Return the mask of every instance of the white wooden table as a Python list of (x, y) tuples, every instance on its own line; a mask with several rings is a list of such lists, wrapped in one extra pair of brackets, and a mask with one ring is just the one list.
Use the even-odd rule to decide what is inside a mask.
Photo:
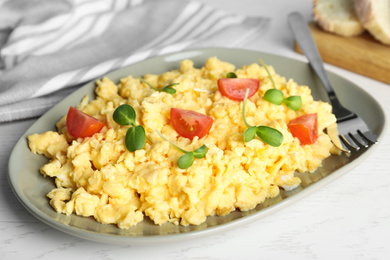
[[(383, 141), (369, 158), (357, 167), (341, 177), (288, 207), (259, 220), (231, 230), (199, 239), (188, 240), (171, 244), (164, 243), (155, 245), (126, 246), (102, 244), (84, 240), (65, 234), (42, 223), (30, 214), (17, 200), (8, 184), (7, 173), (9, 155), (17, 140), (35, 120), (31, 119), (9, 123), (0, 123), (0, 259), (164, 259), (327, 259), (390, 259), (390, 246), (387, 240), (390, 235), (390, 172), (389, 168), (390, 150), (390, 134), (388, 130)], [(246, 48), (255, 50), (273, 53), (303, 60), (305, 59), (293, 51), (293, 37), (287, 21), (288, 12), (299, 10), (309, 22), (312, 16), (312, 0), (282, 0), (275, 1), (259, 0), (244, 0), (227, 2), (222, 0), (201, 0), (229, 11), (243, 14), (267, 16), (272, 18), (269, 27), (263, 37), (255, 40)], [(332, 66), (326, 68), (350, 80), (372, 94), (384, 108), (386, 114), (390, 114), (390, 86)]]

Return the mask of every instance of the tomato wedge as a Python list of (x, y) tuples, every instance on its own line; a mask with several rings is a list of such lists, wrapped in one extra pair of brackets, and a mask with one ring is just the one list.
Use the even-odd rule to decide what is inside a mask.
[(260, 82), (258, 79), (238, 78), (222, 78), (217, 80), (217, 82), (219, 90), (222, 94), (230, 99), (235, 100), (241, 101), (244, 100), (246, 89), (249, 88), (248, 98), (252, 96), (257, 92), (259, 88)]
[(213, 119), (208, 116), (194, 111), (175, 108), (171, 108), (170, 114), (170, 118), (172, 125), (175, 130), (180, 136), (188, 138), (192, 140), (196, 135), (199, 139), (203, 137), (208, 134), (211, 128), (213, 123)]
[(288, 127), (293, 136), (298, 138), (300, 141), (302, 145), (312, 144), (317, 140), (318, 134), (318, 126), (317, 113), (312, 113), (314, 114), (307, 114), (296, 118), (292, 120), (288, 123)]
[(68, 131), (73, 137), (89, 137), (100, 131), (103, 128), (104, 124), (98, 120), (91, 116), (71, 106), (68, 111), (66, 123)]

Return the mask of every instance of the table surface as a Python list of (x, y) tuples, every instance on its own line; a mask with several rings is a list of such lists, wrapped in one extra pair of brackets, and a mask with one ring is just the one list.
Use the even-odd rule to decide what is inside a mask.
[[(290, 206), (248, 224), (212, 235), (179, 242), (148, 245), (115, 245), (98, 243), (77, 238), (61, 232), (39, 221), (22, 206), (14, 195), (9, 185), (7, 177), (8, 160), (11, 150), (19, 138), (36, 119), (0, 124), (0, 173), (0, 259), (66, 259), (74, 257), (81, 259), (181, 259), (339, 259), (386, 259), (390, 254), (390, 248), (386, 239), (390, 232), (390, 203), (388, 198), (390, 191), (390, 172), (388, 165), (390, 150), (390, 135), (387, 131), (383, 140), (371, 156), (357, 167), (329, 184), (301, 199)], [(309, 22), (312, 18), (312, 0), (281, 0), (277, 1), (255, 0), (247, 0), (233, 1), (228, 4), (222, 0), (202, 0), (202, 2), (233, 12), (249, 15), (267, 16), (271, 18), (268, 29), (262, 38), (254, 40), (246, 49), (274, 53), (302, 60), (306, 59), (293, 51), (294, 40), (287, 21), (287, 15), (292, 11), (300, 11)], [(382, 106), (386, 113), (390, 114), (390, 86), (327, 64), (327, 69), (351, 81), (372, 94)]]

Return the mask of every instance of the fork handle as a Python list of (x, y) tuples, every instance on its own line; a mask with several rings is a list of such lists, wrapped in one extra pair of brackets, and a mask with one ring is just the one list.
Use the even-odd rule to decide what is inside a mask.
[(338, 101), (334, 90), (331, 84), (322, 62), (322, 60), (312, 36), (308, 26), (301, 14), (297, 12), (294, 12), (289, 15), (289, 21), (296, 41), (306, 57), (307, 57), (311, 66), (316, 73), (326, 90), (328, 95), (333, 107), (338, 106)]

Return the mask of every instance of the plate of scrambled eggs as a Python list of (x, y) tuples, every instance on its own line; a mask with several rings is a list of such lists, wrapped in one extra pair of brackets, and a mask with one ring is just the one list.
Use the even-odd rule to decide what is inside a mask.
[[(350, 156), (340, 153), (323, 130), (336, 121), (321, 85), (307, 63), (270, 54), (247, 50), (214, 48), (183, 51), (149, 59), (108, 74), (80, 88), (37, 120), (19, 140), (10, 156), (9, 169), (10, 183), (18, 199), (38, 219), (66, 233), (87, 239), (104, 242), (128, 244), (178, 240), (206, 235), (258, 219), (290, 203), (327, 183), (354, 167), (371, 153), (372, 149)], [(334, 74), (328, 74), (344, 104), (362, 116), (380, 140), (385, 126), (385, 117), (382, 109), (372, 97), (352, 83)], [(220, 80), (232, 72), (235, 78), (256, 80), (257, 84), (254, 93), (244, 98), (234, 99), (235, 94), (225, 94), (230, 85), (221, 86)], [(290, 122), (299, 117), (316, 114), (315, 139), (305, 143), (291, 130)], [(101, 126), (84, 136), (75, 134), (69, 116), (72, 109)], [(263, 97), (269, 89), (278, 90), (282, 95), (280, 104), (269, 102)], [(186, 135), (193, 132), (204, 122), (209, 122), (201, 134)], [(288, 97), (299, 97), (299, 106), (289, 106)], [(125, 104), (127, 115), (117, 109)], [(275, 131), (282, 137), (274, 144)], [(142, 143), (136, 149), (130, 140)], [(183, 130), (183, 126), (191, 120), (191, 127)], [(82, 123), (75, 121), (76, 131)], [(250, 139), (249, 127), (254, 131)], [(266, 63), (259, 64), (259, 58)]]

